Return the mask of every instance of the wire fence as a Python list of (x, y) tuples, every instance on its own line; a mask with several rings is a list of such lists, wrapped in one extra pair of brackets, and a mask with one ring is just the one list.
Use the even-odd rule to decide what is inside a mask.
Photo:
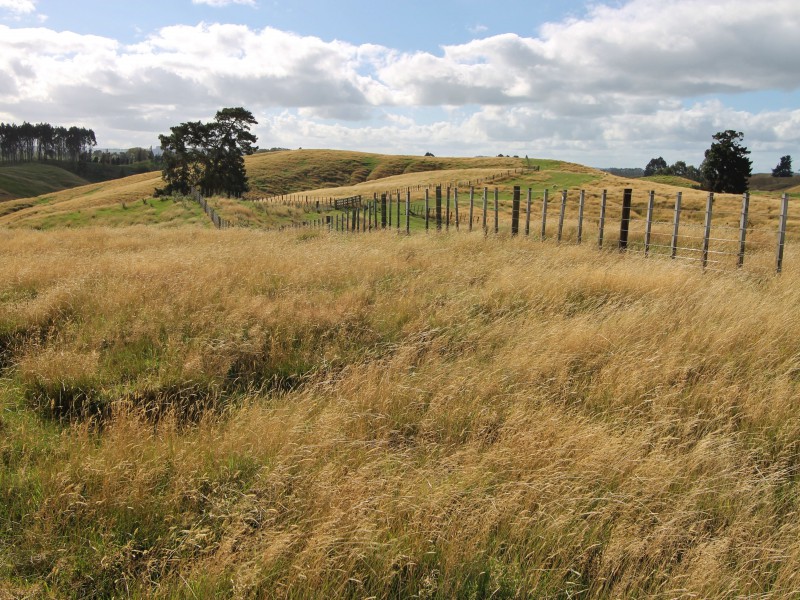
[[(786, 193), (779, 199), (744, 194), (737, 201), (728, 196), (717, 198), (711, 192), (701, 201), (696, 193), (685, 199), (682, 191), (669, 195), (653, 191), (635, 196), (632, 189), (624, 189), (621, 194), (602, 191), (543, 190), (534, 194), (532, 187), (524, 191), (519, 187), (436, 186), (419, 186), (373, 194), (372, 199), (361, 196), (324, 200), (302, 200), (301, 205), (318, 216), (272, 229), (318, 228), (336, 232), (364, 233), (389, 229), (408, 234), (415, 232), (481, 231), (486, 235), (513, 235), (565, 244), (591, 244), (601, 249), (612, 249), (690, 264), (697, 264), (705, 270), (727, 270), (744, 269), (780, 273), (783, 269), (786, 244), (789, 199)], [(219, 229), (233, 224), (223, 219), (200, 197), (200, 203)]]

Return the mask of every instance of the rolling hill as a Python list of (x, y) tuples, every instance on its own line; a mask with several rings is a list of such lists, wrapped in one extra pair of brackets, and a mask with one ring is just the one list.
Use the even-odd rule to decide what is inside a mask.
[(74, 174), (69, 171), (53, 165), (34, 163), (22, 164), (24, 165), (6, 166), (0, 166), (0, 203), (11, 199), (33, 197), (48, 193), (88, 184), (88, 181)]

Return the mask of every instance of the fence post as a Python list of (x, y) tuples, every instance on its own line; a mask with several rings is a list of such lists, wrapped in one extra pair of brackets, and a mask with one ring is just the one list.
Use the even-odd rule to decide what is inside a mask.
[(520, 186), (513, 186), (512, 211), (512, 215), (511, 232), (512, 236), (518, 235), (519, 229), (520, 203), (521, 197), (520, 199), (521, 193)]
[(499, 191), (497, 187), (495, 187), (494, 192), (494, 228), (495, 234), (499, 234)]
[(580, 244), (582, 243), (583, 222), (584, 217), (585, 199), (585, 190), (581, 190), (579, 198), (579, 212), (578, 216), (577, 237), (577, 243)]
[(473, 228), (474, 204), (474, 186), (470, 186), (470, 195), (469, 218), (469, 232), (472, 232)]
[(619, 241), (619, 247), (620, 251), (626, 250), (628, 246), (628, 240), (630, 219), (632, 199), (632, 189), (628, 188), (624, 189)]
[(424, 208), (425, 212), (425, 229), (427, 233), (429, 230), (429, 188), (426, 187), (424, 197), (425, 204)]
[(677, 192), (674, 213), (673, 231), (671, 243), (671, 259), (675, 259), (677, 255), (680, 217), (682, 201), (682, 192)]
[(401, 226), (401, 193), (398, 189), (397, 194), (397, 212), (396, 227), (398, 231), (400, 230)]
[(526, 237), (529, 236), (530, 232), (531, 209), (532, 203), (532, 189), (528, 187), (527, 193), (526, 214), (526, 218), (525, 233)]
[(712, 211), (714, 195), (713, 192), (710, 192), (707, 199), (705, 216), (704, 231), (702, 253), (702, 266), (705, 270), (708, 260), (712, 215)]
[(782, 268), (784, 255), (785, 241), (786, 232), (788, 217), (788, 211), (789, 197), (787, 193), (784, 193), (781, 201), (781, 208), (779, 224), (778, 240), (776, 262), (776, 273), (779, 274), (782, 272)]
[(381, 228), (386, 230), (387, 226), (387, 197), (386, 193), (381, 193)]
[(451, 214), (451, 188), (448, 184), (446, 192), (446, 222), (445, 227), (446, 231), (449, 231), (450, 222)]
[(604, 235), (605, 221), (607, 202), (607, 190), (603, 189), (601, 197), (601, 201), (599, 223), (598, 249), (602, 249), (604, 240)]
[(646, 216), (646, 223), (644, 245), (645, 243), (645, 257), (649, 256), (650, 245), (651, 241), (652, 219), (654, 207), (655, 191), (651, 190), (649, 194), (648, 204)]
[(542, 212), (541, 236), (541, 240), (544, 241), (546, 237), (546, 222), (547, 218), (548, 198), (549, 191), (546, 187), (543, 193)]
[(483, 196), (483, 216), (482, 220), (483, 230), (485, 235), (488, 235), (487, 215), (488, 209), (488, 187), (484, 187)]
[(748, 221), (749, 205), (750, 195), (746, 191), (743, 195), (740, 225), (739, 250), (737, 260), (737, 268), (742, 268), (745, 256), (746, 234), (747, 223)]
[(455, 223), (456, 231), (459, 231), (460, 221), (458, 195), (458, 187), (454, 187), (454, 203), (455, 219)]
[(411, 192), (410, 188), (407, 188), (406, 197), (405, 215), (406, 217), (406, 234), (410, 236), (410, 210), (411, 196)]
[(436, 218), (436, 223), (437, 231), (441, 231), (442, 227), (442, 192), (441, 185), (437, 185), (435, 190)]
[(562, 239), (564, 221), (565, 219), (566, 206), (567, 202), (568, 190), (564, 189), (562, 192), (561, 205), (560, 210), (557, 240), (560, 243)]

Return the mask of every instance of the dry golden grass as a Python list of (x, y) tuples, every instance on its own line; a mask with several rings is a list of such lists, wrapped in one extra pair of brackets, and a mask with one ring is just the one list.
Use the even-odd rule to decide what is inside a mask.
[(787, 598), (800, 592), (798, 406), (800, 275), (793, 262), (781, 278), (705, 273), (667, 262), (523, 239), (485, 240), (482, 235), (340, 235), (139, 228), (49, 232), (4, 231), (0, 240), (0, 359), (5, 367), (0, 396), (0, 597), (360, 597), (540, 597)]

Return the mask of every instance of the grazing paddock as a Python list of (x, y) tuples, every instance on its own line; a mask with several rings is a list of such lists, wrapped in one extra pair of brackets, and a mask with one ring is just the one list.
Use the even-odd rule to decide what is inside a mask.
[(0, 358), (0, 597), (430, 597), (793, 597), (800, 567), (798, 373), (800, 270), (788, 257), (783, 276), (707, 271), (595, 247), (503, 235), (336, 235), (315, 231), (135, 227), (48, 231), (4, 230), (0, 240)]

